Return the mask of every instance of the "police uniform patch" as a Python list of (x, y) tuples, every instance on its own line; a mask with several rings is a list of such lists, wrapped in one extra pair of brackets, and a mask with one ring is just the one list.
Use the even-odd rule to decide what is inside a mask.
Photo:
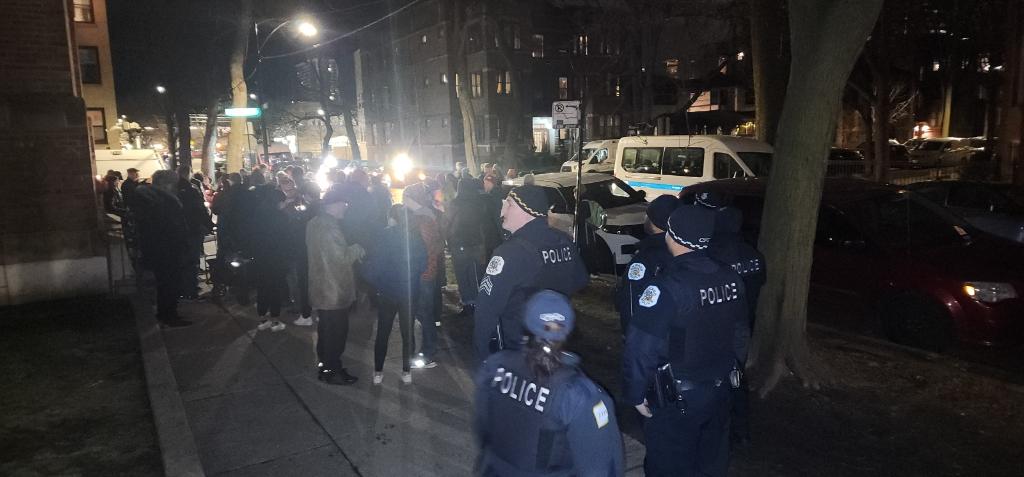
[(499, 256), (493, 256), (489, 262), (486, 268), (486, 273), (489, 275), (497, 275), (501, 273), (503, 269), (504, 263), (504, 259)]
[(649, 285), (643, 292), (639, 300), (639, 303), (641, 306), (649, 308), (657, 304), (658, 300), (660, 296), (660, 289), (654, 285)]
[(609, 416), (607, 408), (603, 402), (599, 402), (593, 406), (592, 410), (598, 429), (602, 428), (608, 424), (609, 420)]
[(638, 262), (633, 264), (629, 267), (628, 274), (628, 278), (635, 281), (643, 278), (646, 272), (646, 268), (644, 264)]
[(478, 289), (478, 291), (485, 293), (489, 296), (491, 295), (493, 288), (493, 284), (489, 275), (487, 275), (482, 279)]

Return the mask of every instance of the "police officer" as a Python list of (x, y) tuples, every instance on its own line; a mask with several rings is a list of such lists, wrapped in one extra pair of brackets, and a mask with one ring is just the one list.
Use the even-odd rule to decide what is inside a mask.
[[(744, 283), (749, 307), (746, 320), (741, 326), (747, 327), (747, 333), (752, 329), (760, 290), (766, 281), (765, 261), (761, 253), (742, 238), (740, 231), (743, 219), (742, 212), (732, 207), (722, 207), (715, 211), (714, 233), (712, 243), (708, 253), (715, 260), (730, 267), (740, 275)], [(748, 383), (744, 378), (740, 386), (733, 390), (733, 404), (731, 410), (730, 428), (731, 440), (739, 444), (746, 444), (750, 441)]]
[(543, 188), (530, 185), (513, 188), (504, 200), (501, 211), (503, 228), (512, 233), (508, 240), (496, 248), (486, 267), (484, 276), (479, 283), (476, 309), (474, 315), (474, 346), (481, 361), (493, 350), (520, 347), (523, 334), (522, 319), (522, 307), (528, 297), (540, 289), (550, 289), (568, 296), (586, 286), (589, 277), (577, 248), (568, 235), (548, 227), (547, 213), (550, 206)]
[(648, 235), (637, 243), (637, 248), (627, 268), (627, 272), (620, 282), (616, 297), (616, 305), (620, 315), (621, 329), (624, 337), (628, 329), (628, 323), (634, 312), (636, 300), (649, 282), (662, 271), (671, 258), (664, 237), (668, 218), (680, 202), (674, 195), (660, 195), (647, 206), (644, 228)]
[(525, 326), (531, 335), (524, 349), (501, 351), (487, 358), (477, 379), (475, 428), (481, 446), (480, 475), (509, 477), (524, 476), (622, 476), (624, 471), (623, 447), (610, 396), (578, 370), (579, 357), (559, 351), (574, 327), (574, 314), (568, 299), (562, 294), (549, 290), (543, 290), (534, 294), (525, 304), (523, 315)]
[(745, 356), (749, 333), (741, 333), (747, 314), (744, 285), (737, 273), (711, 259), (707, 254), (713, 235), (714, 212), (698, 205), (682, 205), (669, 217), (666, 241), (672, 257), (667, 267), (641, 294), (627, 336), (624, 354), (624, 399), (647, 418), (644, 423), (646, 446), (645, 473), (649, 476), (725, 475), (728, 467), (728, 427), (730, 389), (738, 364)]

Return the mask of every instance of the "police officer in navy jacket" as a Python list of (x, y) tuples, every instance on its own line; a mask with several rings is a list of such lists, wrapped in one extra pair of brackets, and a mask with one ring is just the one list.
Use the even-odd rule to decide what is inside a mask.
[(548, 227), (547, 216), (550, 205), (543, 189), (537, 186), (529, 185), (512, 189), (503, 203), (501, 213), (503, 228), (512, 233), (508, 240), (496, 248), (486, 267), (478, 288), (477, 304), (474, 314), (474, 346), (481, 361), (496, 348), (519, 348), (523, 334), (522, 308), (527, 298), (538, 290), (550, 289), (568, 296), (586, 286), (589, 277), (577, 247), (568, 235)]
[(531, 337), (524, 348), (501, 351), (488, 357), (477, 378), (475, 427), (481, 448), (478, 475), (507, 477), (530, 476), (589, 476), (610, 477), (623, 475), (624, 467), (622, 441), (614, 413), (614, 405), (608, 394), (577, 369), (578, 357), (559, 350), (573, 329), (574, 314), (568, 299), (562, 294), (549, 290), (543, 290), (533, 295), (525, 304), (523, 318)]
[(616, 295), (616, 305), (620, 315), (621, 330), (624, 336), (628, 329), (628, 324), (636, 307), (635, 303), (646, 286), (652, 280), (663, 270), (671, 258), (664, 238), (669, 216), (680, 204), (679, 199), (671, 195), (661, 195), (652, 201), (646, 210), (645, 231), (648, 235), (637, 243), (637, 248), (619, 285)]
[[(728, 426), (731, 374), (745, 358), (749, 331), (745, 324), (747, 309), (743, 281), (735, 271), (716, 262), (707, 255), (713, 234), (714, 212), (699, 205), (682, 205), (673, 212), (668, 222), (666, 242), (673, 257), (668, 266), (641, 294), (627, 334), (624, 355), (624, 399), (645, 417), (644, 428), (646, 443), (645, 473), (649, 476), (725, 475), (728, 468)], [(648, 393), (649, 386), (670, 392)]]

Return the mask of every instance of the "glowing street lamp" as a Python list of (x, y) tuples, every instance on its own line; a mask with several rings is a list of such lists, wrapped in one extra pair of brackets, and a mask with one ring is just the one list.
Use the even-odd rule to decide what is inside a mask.
[(165, 87), (161, 85), (157, 85), (155, 89), (159, 94), (163, 94), (167, 91)]
[(308, 21), (300, 21), (297, 26), (297, 31), (302, 35), (306, 37), (313, 37), (318, 34), (318, 30), (315, 25)]

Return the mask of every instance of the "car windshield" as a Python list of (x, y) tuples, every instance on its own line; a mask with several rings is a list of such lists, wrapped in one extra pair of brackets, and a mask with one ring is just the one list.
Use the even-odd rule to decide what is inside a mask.
[[(610, 179), (583, 185), (583, 198), (598, 203), (603, 209), (610, 209), (644, 202), (644, 195), (634, 189), (617, 178)], [(575, 197), (575, 186), (559, 188), (561, 194), (569, 204), (570, 208), (574, 208), (573, 205)]]
[(772, 160), (772, 153), (754, 152), (737, 152), (739, 157), (756, 177), (767, 177), (770, 172)]
[(946, 142), (941, 141), (927, 141), (920, 143), (916, 149), (922, 151), (937, 151), (941, 149)]
[(907, 193), (896, 193), (856, 202), (842, 207), (847, 214), (853, 218), (865, 235), (871, 237), (881, 246), (904, 250), (927, 249), (948, 246), (965, 245), (969, 240), (967, 225), (950, 214)]

